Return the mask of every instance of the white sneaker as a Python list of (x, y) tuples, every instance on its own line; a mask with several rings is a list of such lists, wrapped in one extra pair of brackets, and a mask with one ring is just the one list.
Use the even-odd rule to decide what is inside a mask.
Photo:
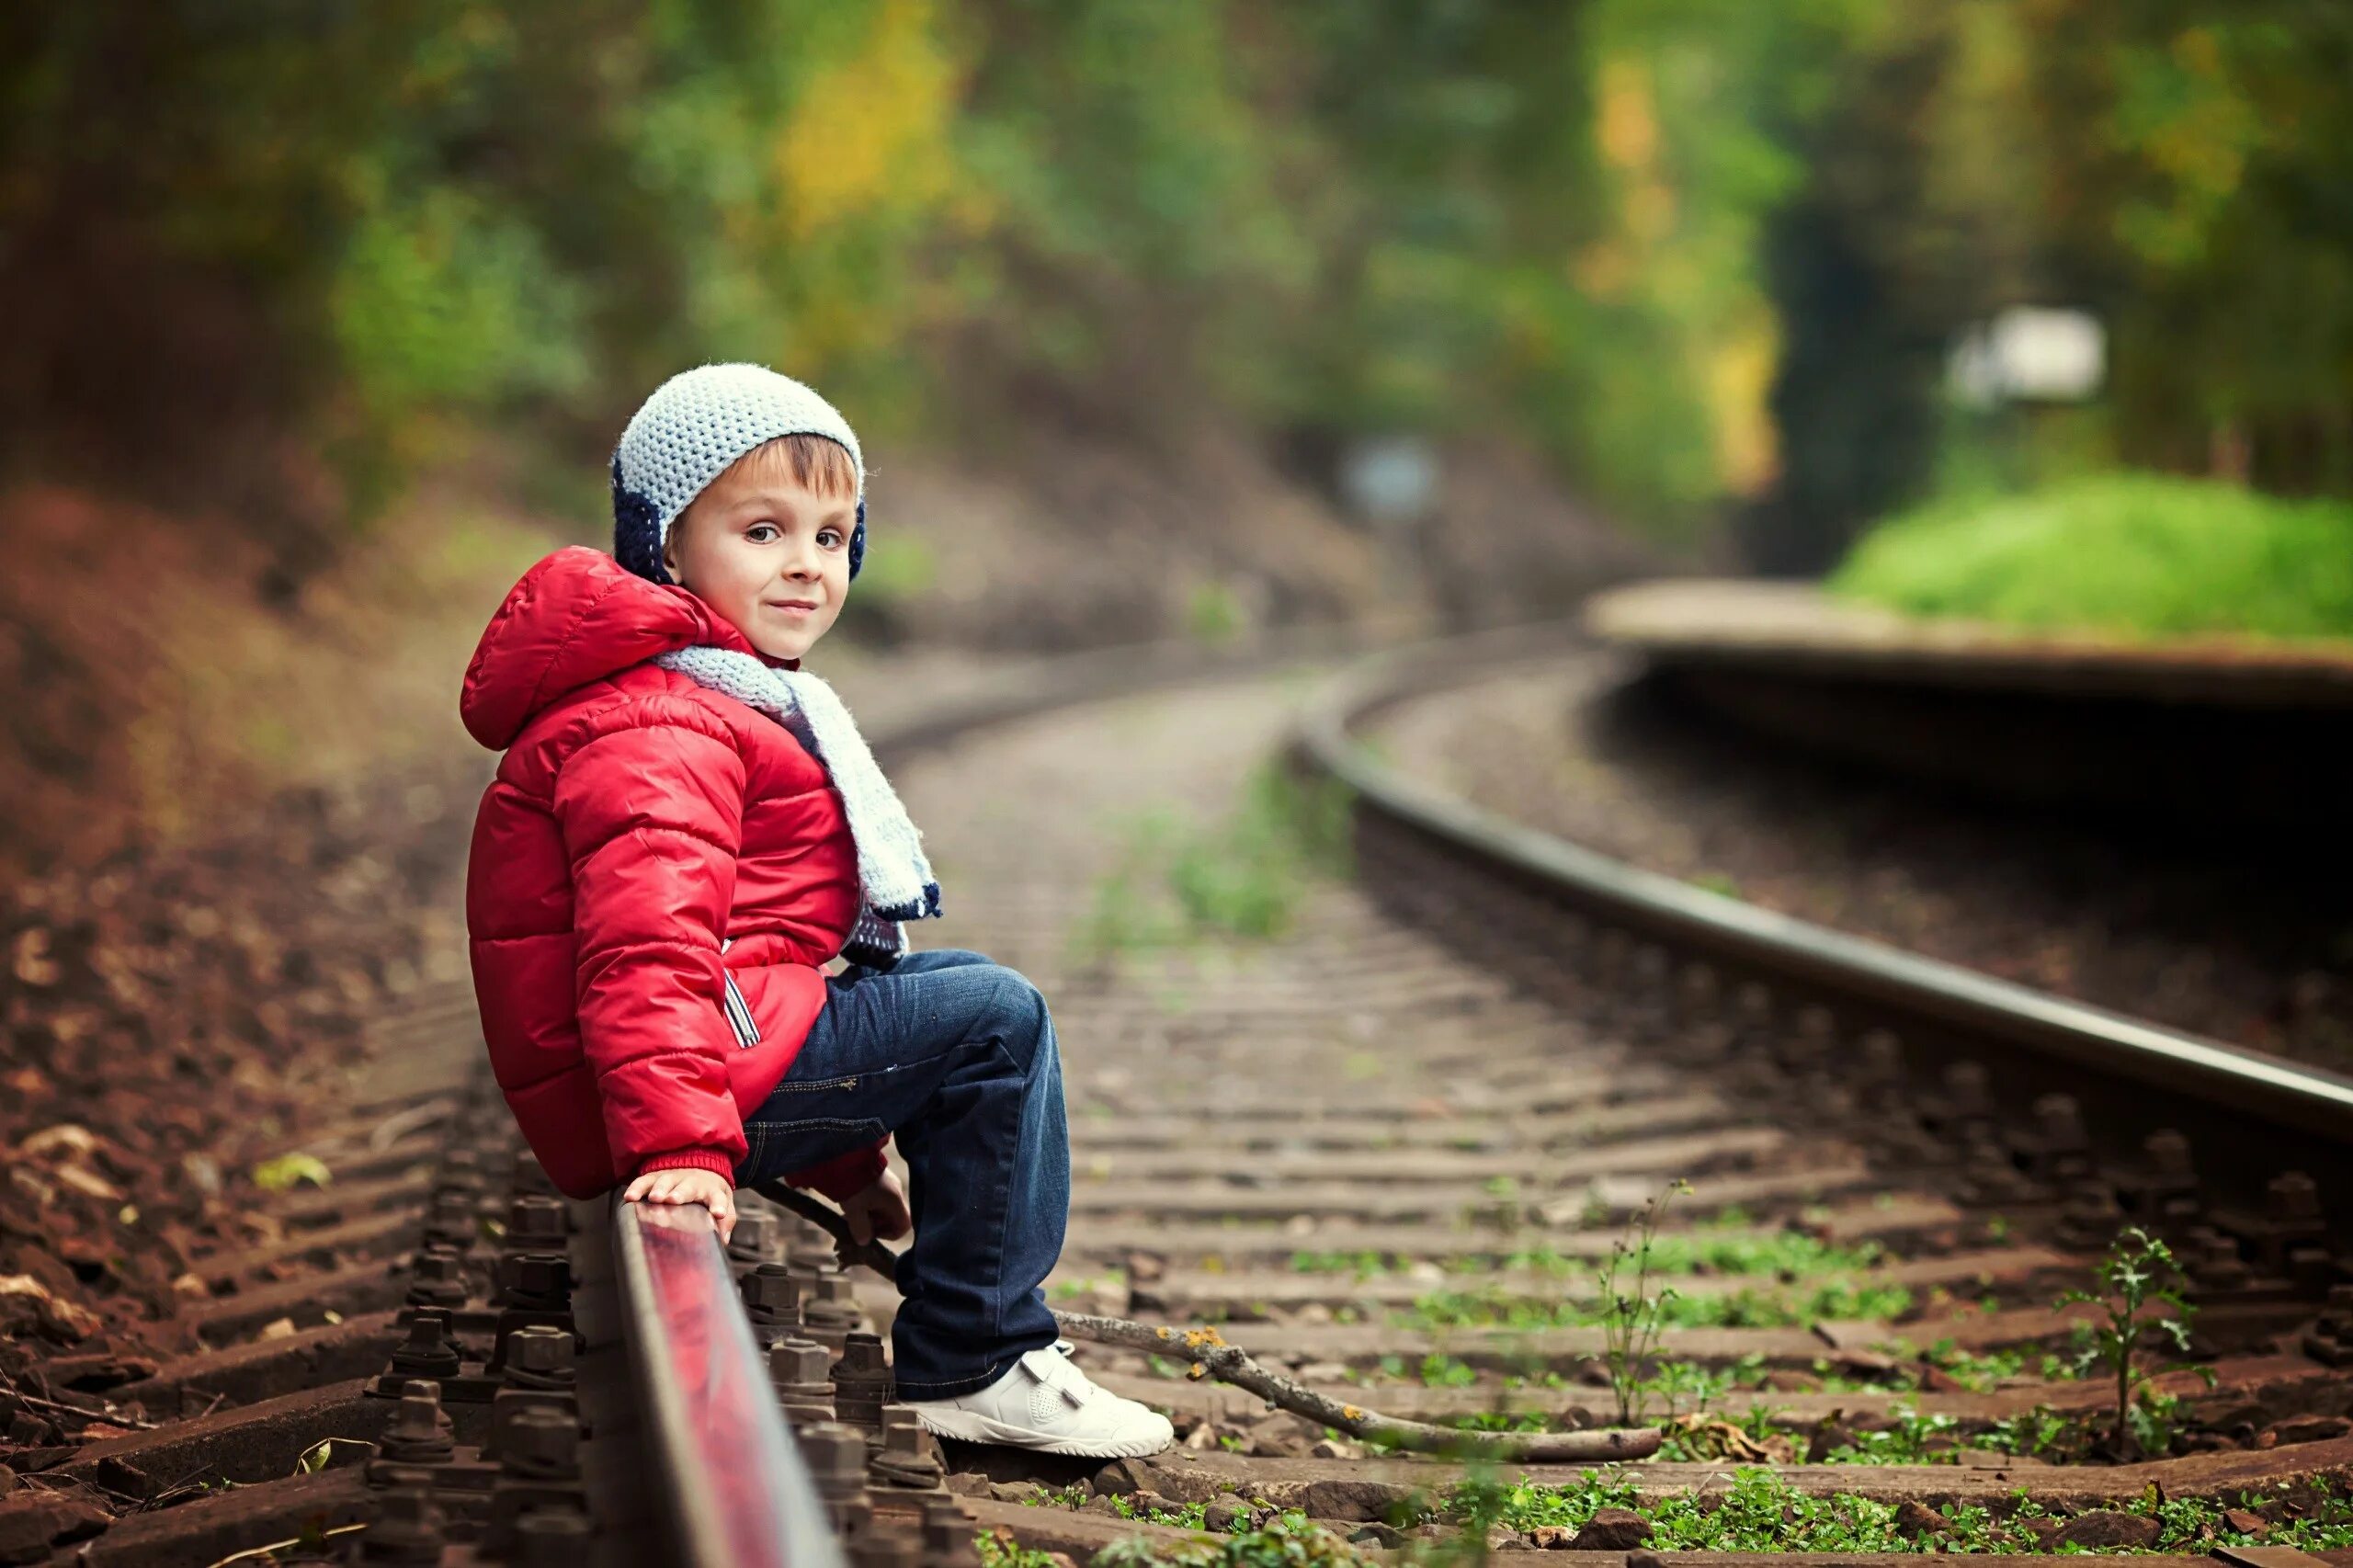
[(942, 1437), (1065, 1455), (1107, 1458), (1134, 1458), (1159, 1452), (1174, 1445), (1174, 1431), (1168, 1419), (1137, 1402), (1111, 1394), (1092, 1383), (1067, 1358), (1066, 1340), (1053, 1348), (1028, 1351), (996, 1381), (979, 1391), (949, 1399), (910, 1402), (926, 1430)]

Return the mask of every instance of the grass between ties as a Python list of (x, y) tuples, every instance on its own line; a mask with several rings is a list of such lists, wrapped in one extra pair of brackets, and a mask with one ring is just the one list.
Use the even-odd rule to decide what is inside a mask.
[[(2068, 1350), (2004, 1347), (1969, 1353), (1946, 1338), (1920, 1350), (1898, 1337), (1882, 1347), (1900, 1363), (1872, 1378), (1841, 1378), (1828, 1358), (1817, 1359), (1804, 1386), (1822, 1392), (1907, 1393), (1937, 1388), (1985, 1393), (2029, 1377), (2052, 1383), (2097, 1377), (2113, 1382), (2117, 1402), (2107, 1414), (2061, 1413), (2041, 1403), (1997, 1419), (1968, 1421), (1899, 1403), (1879, 1414), (1806, 1426), (1786, 1417), (1769, 1400), (1768, 1369), (1759, 1356), (1714, 1368), (1673, 1357), (1671, 1330), (1686, 1327), (1803, 1326), (1826, 1318), (1893, 1320), (1911, 1306), (1910, 1292), (1862, 1275), (1882, 1256), (1875, 1246), (1836, 1248), (1802, 1231), (1758, 1233), (1747, 1215), (1732, 1210), (1679, 1233), (1660, 1233), (1659, 1220), (1678, 1188), (1669, 1187), (1642, 1211), (1599, 1265), (1537, 1249), (1508, 1254), (1503, 1265), (1574, 1282), (1554, 1298), (1495, 1287), (1429, 1293), (1391, 1322), (1427, 1332), (1465, 1327), (1515, 1330), (1600, 1326), (1608, 1342), (1595, 1376), (1606, 1378), (1619, 1424), (1662, 1418), (1669, 1431), (1661, 1459), (1687, 1462), (1790, 1461), (1867, 1464), (1961, 1463), (1973, 1451), (2072, 1463), (2164, 1455), (2183, 1429), (2188, 1402), (2160, 1389), (2141, 1353), (2159, 1338), (2180, 1350), (2193, 1312), (2178, 1293), (2179, 1274), (2163, 1242), (2135, 1228), (2121, 1232), (2095, 1272), (2091, 1288), (2064, 1290), (2052, 1305), (2092, 1304), (2101, 1316), (2076, 1325)], [(1510, 1409), (1514, 1391), (1575, 1389), (1558, 1370), (1533, 1362), (1500, 1379), (1494, 1408), (1438, 1418), (1477, 1431), (1535, 1431), (1591, 1422), (1590, 1408)], [(1418, 1359), (1384, 1356), (1374, 1371), (1349, 1374), (1365, 1381), (1417, 1380), (1427, 1387), (1471, 1389), (1482, 1381), (1476, 1369), (1439, 1349)], [(1291, 1262), (1302, 1272), (1350, 1272), (1362, 1278), (1394, 1267), (1387, 1255), (1299, 1253)], [(1699, 1273), (1771, 1276), (1759, 1289), (1685, 1295), (1671, 1281)]]
[(1116, 867), (1098, 881), (1086, 913), (1072, 930), (1068, 945), (1074, 963), (1099, 966), (1122, 952), (1193, 945), (1217, 938), (1255, 941), (1277, 938), (1290, 931), (1310, 889), (1320, 880), (1343, 880), (1350, 874), (1349, 825), (1353, 795), (1343, 783), (1304, 780), (1276, 761), (1254, 770), (1235, 804), (1214, 823), (1188, 824), (1168, 808), (1154, 808), (1131, 822)]
[[(1764, 1468), (1744, 1466), (1704, 1491), (1645, 1500), (1636, 1481), (1621, 1474), (1586, 1471), (1575, 1485), (1552, 1486), (1478, 1473), (1448, 1492), (1410, 1499), (1391, 1510), (1388, 1539), (1417, 1526), (1442, 1526), (1404, 1540), (1391, 1560), (1434, 1567), (1484, 1559), (1495, 1531), (1578, 1530), (1604, 1509), (1622, 1509), (1640, 1518), (1649, 1549), (1661, 1551), (2017, 1554), (2086, 1551), (2060, 1537), (2065, 1519), (2018, 1488), (1999, 1505), (1955, 1505), (1940, 1512), (1847, 1494), (1810, 1495)], [(2164, 1497), (2154, 1488), (2109, 1506), (2128, 1520), (2154, 1520), (2147, 1551), (2203, 1553), (2220, 1546), (2273, 1546), (2313, 1551), (2353, 1549), (2353, 1496), (2331, 1485), (2295, 1491), (2283, 1483), (2277, 1493), (2245, 1492), (2229, 1498)], [(1356, 1543), (1293, 1511), (1254, 1501), (1238, 1492), (1236, 1524), (1229, 1534), (1201, 1530), (1199, 1503), (1174, 1510), (1124, 1511), (1121, 1517), (1201, 1531), (1196, 1541), (1178, 1545), (1132, 1537), (1097, 1552), (1092, 1568), (1314, 1568), (1370, 1561)], [(980, 1538), (987, 1568), (1050, 1568), (1051, 1558), (992, 1533)], [(1072, 1495), (1040, 1498), (1041, 1506), (1072, 1506)]]

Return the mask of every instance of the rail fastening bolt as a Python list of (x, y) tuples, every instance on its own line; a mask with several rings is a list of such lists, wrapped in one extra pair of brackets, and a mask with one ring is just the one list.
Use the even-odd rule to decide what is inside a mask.
[(797, 1322), (800, 1316), (801, 1286), (786, 1264), (769, 1262), (757, 1264), (742, 1277), (738, 1287), (745, 1303), (756, 1323), (780, 1324)]
[(507, 1231), (501, 1245), (506, 1250), (520, 1252), (543, 1251), (563, 1252), (566, 1245), (565, 1211), (563, 1204), (553, 1198), (527, 1194), (515, 1198), (509, 1207)]
[(579, 1427), (575, 1419), (544, 1405), (511, 1407), (502, 1422), (497, 1448), (500, 1471), (514, 1478), (548, 1481), (568, 1480), (578, 1474)]
[(411, 1379), (431, 1381), (456, 1376), (461, 1368), (459, 1351), (448, 1339), (448, 1318), (438, 1311), (420, 1311), (410, 1320), (407, 1340), (394, 1347), (390, 1359), (390, 1373), (404, 1383)]
[(381, 1494), (373, 1516), (360, 1538), (361, 1562), (407, 1565), (439, 1564), (443, 1550), (443, 1517), (426, 1487), (398, 1486)]
[(462, 1307), (470, 1295), (464, 1278), (464, 1262), (458, 1253), (444, 1247), (428, 1245), (416, 1255), (413, 1268), (413, 1280), (405, 1301), (412, 1306)]
[(518, 1328), (508, 1335), (504, 1367), (507, 1381), (515, 1385), (544, 1388), (568, 1386), (574, 1381), (575, 1343), (571, 1333), (551, 1324), (533, 1324)]
[(438, 1384), (420, 1380), (407, 1382), (380, 1450), (382, 1459), (399, 1464), (438, 1464), (449, 1460), (455, 1449), (448, 1423), (440, 1405)]
[(779, 1228), (774, 1215), (765, 1211), (747, 1210), (739, 1214), (726, 1248), (730, 1261), (756, 1265), (776, 1259)]
[(523, 1515), (515, 1524), (517, 1545), (517, 1561), (522, 1568), (581, 1568), (586, 1543), (592, 1535), (591, 1522), (585, 1515), (574, 1509), (540, 1507)]

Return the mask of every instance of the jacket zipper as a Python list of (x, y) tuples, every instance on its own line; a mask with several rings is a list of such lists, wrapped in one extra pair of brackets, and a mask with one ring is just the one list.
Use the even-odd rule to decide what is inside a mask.
[[(722, 965), (725, 991), (723, 1008), (740, 1048), (747, 1049), (758, 1043), (761, 1038), (755, 1019), (732, 971)], [(722, 955), (732, 944), (732, 938), (722, 938)]]

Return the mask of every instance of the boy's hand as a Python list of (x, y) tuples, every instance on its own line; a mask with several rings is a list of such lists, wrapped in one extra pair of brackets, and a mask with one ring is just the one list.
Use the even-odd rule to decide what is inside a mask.
[(912, 1221), (904, 1187), (894, 1173), (886, 1170), (876, 1181), (841, 1203), (842, 1211), (854, 1241), (863, 1245), (878, 1238), (894, 1239), (909, 1231)]
[(623, 1192), (623, 1200), (671, 1204), (699, 1204), (709, 1210), (722, 1244), (729, 1239), (736, 1218), (733, 1186), (727, 1179), (703, 1168), (687, 1167), (640, 1174)]

